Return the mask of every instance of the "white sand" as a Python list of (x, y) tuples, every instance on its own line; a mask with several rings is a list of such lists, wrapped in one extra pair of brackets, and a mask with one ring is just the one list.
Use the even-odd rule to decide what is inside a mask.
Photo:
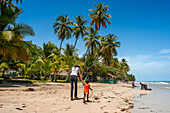
[[(54, 113), (118, 113), (122, 112), (124, 113), (128, 113), (131, 111), (128, 109), (133, 108), (133, 103), (131, 102), (134, 98), (135, 93), (136, 94), (146, 94), (151, 92), (149, 91), (140, 90), (136, 89), (132, 89), (130, 84), (125, 84), (121, 83), (113, 84), (91, 83), (91, 87), (94, 90), (90, 92), (90, 96), (89, 98), (92, 102), (85, 104), (83, 102), (83, 87), (81, 83), (78, 84), (78, 94), (79, 100), (70, 101), (70, 83), (59, 83), (53, 84), (49, 83), (51, 84), (34, 84), (34, 86), (29, 86), (5, 84), (0, 84), (0, 113)], [(22, 91), (31, 87), (36, 91)], [(13, 86), (14, 87), (9, 87), (9, 86)]]

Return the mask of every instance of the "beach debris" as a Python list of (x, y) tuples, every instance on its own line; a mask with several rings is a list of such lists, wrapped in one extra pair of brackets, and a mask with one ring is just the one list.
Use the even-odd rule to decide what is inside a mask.
[(23, 90), (24, 91), (36, 91), (32, 88), (27, 88), (29, 89)]
[(138, 107), (138, 109), (151, 109), (148, 107)]
[(121, 110), (121, 111), (125, 111), (127, 109), (124, 108), (122, 109)]
[(18, 110), (23, 110), (20, 108), (15, 108)]
[(0, 104), (0, 108), (3, 108), (2, 106), (4, 105), (2, 104)]
[(129, 100), (128, 99), (124, 99), (125, 102), (127, 103)]
[(22, 106), (22, 108), (26, 107), (27, 106)]
[(132, 105), (128, 107), (130, 108), (128, 109), (133, 109), (135, 107)]

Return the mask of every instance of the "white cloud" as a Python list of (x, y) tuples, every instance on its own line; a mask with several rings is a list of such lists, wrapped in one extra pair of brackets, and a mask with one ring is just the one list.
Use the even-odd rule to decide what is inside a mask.
[(160, 51), (159, 54), (161, 54), (170, 53), (170, 49), (164, 49)]
[(119, 56), (120, 60), (122, 58), (125, 58), (131, 69), (130, 73), (134, 74), (136, 76), (137, 80), (168, 80), (166, 79), (170, 80), (170, 71), (169, 69), (170, 65), (170, 61), (169, 56), (163, 56), (159, 55), (159, 56), (156, 54), (152, 54), (148, 55), (144, 55), (128, 56), (122, 57), (120, 58)]

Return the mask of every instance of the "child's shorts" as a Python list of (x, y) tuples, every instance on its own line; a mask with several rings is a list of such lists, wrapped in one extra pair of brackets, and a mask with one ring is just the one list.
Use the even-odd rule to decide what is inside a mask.
[(88, 93), (83, 93), (86, 94), (90, 94)]

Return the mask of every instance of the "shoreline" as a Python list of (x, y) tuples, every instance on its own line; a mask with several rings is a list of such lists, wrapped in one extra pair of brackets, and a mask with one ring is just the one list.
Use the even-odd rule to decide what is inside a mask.
[[(152, 92), (138, 89), (132, 89), (130, 84), (120, 83), (120, 82), (116, 84), (92, 83), (90, 83), (90, 84), (93, 89), (93, 91), (89, 93), (89, 98), (92, 102), (85, 104), (83, 104), (83, 87), (81, 83), (78, 83), (78, 95), (79, 99), (78, 100), (70, 101), (70, 83), (37, 83), (30, 86), (28, 85), (14, 85), (10, 86), (9, 84), (3, 85), (5, 84), (0, 84), (0, 110), (4, 113), (8, 113), (10, 112), (15, 113), (19, 113), (17, 112), (22, 111), (25, 113), (35, 112), (40, 113), (47, 113), (45, 112), (53, 113), (57, 112), (62, 113), (68, 112), (69, 113), (73, 112), (78, 113), (80, 112), (85, 113), (116, 113), (123, 112), (130, 113), (134, 106), (134, 102), (133, 101), (135, 97), (135, 95), (140, 94), (147, 94)], [(36, 91), (24, 91), (30, 88), (31, 88)]]

